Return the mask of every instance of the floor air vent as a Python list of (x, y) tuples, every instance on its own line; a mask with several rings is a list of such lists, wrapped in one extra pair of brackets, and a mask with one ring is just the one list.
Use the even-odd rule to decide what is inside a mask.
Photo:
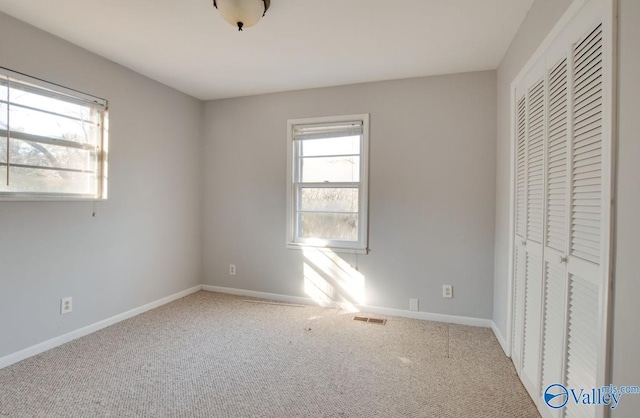
[(387, 321), (386, 319), (373, 318), (360, 316), (355, 316), (353, 319), (356, 321), (366, 322), (378, 324), (383, 325), (385, 325)]

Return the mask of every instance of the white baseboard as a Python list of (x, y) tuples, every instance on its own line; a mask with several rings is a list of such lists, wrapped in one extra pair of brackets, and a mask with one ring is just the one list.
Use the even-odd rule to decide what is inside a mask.
[(491, 328), (506, 356), (510, 358), (510, 350), (506, 341), (506, 340), (495, 323), (492, 320), (491, 324)]
[(382, 315), (403, 317), (422, 320), (448, 323), (455, 324), (489, 328), (492, 321), (489, 319), (461, 316), (424, 312), (419, 312), (366, 305), (362, 305), (357, 307), (363, 311)]
[(282, 302), (299, 304), (310, 305), (318, 305), (310, 298), (300, 297), (278, 294), (262, 292), (240, 289), (216, 286), (208, 285), (203, 285), (202, 290), (211, 292), (215, 292), (243, 296), (274, 300)]
[[(358, 305), (357, 308), (362, 311), (389, 316), (393, 316), (432, 321), (474, 326), (484, 327), (488, 328), (492, 327), (493, 322), (489, 319), (440, 314), (425, 312), (420, 312), (364, 305)], [(284, 302), (311, 305), (319, 305), (313, 299), (309, 298), (262, 292), (208, 285), (203, 285), (201, 290), (237, 295), (268, 299)]]
[(0, 358), (0, 369), (41, 353), (76, 339), (87, 335), (122, 321), (133, 317), (201, 290), (202, 286), (198, 285), (139, 307), (114, 316), (48, 340), (19, 351)]

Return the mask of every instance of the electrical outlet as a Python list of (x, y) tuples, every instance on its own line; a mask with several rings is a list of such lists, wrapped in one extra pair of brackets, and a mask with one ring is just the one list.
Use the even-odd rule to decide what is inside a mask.
[(417, 312), (419, 309), (419, 300), (417, 299), (410, 299), (410, 305), (409, 310)]
[(453, 289), (452, 285), (443, 285), (442, 290), (442, 297), (445, 298), (453, 298)]
[(72, 312), (72, 297), (61, 298), (61, 302), (60, 313), (62, 314), (66, 314)]
[(229, 274), (232, 275), (236, 275), (236, 268), (235, 264), (230, 264), (229, 267)]

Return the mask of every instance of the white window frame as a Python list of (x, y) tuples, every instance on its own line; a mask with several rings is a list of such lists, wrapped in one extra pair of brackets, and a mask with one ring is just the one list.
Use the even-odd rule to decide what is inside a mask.
[[(369, 155), (369, 114), (351, 115), (297, 119), (287, 120), (287, 227), (286, 246), (290, 249), (300, 249), (306, 247), (328, 248), (337, 252), (345, 252), (361, 254), (368, 254), (368, 177)], [(352, 183), (305, 183), (317, 187), (356, 186), (359, 192), (358, 209), (358, 241), (330, 240), (323, 240), (304, 238), (298, 236), (297, 208), (298, 194), (302, 184), (298, 179), (296, 142), (294, 136), (294, 128), (298, 125), (306, 125), (329, 124), (351, 121), (362, 121), (362, 131), (360, 147), (360, 181)]]
[[(99, 121), (98, 140), (95, 147), (90, 147), (91, 151), (97, 153), (96, 160), (97, 165), (95, 174), (96, 182), (96, 194), (70, 193), (65, 193), (45, 191), (34, 192), (21, 190), (0, 192), (0, 201), (18, 201), (41, 200), (57, 201), (78, 200), (88, 201), (107, 200), (108, 165), (107, 161), (108, 151), (108, 104), (107, 100), (15, 71), (4, 67), (0, 67), (0, 79), (26, 87), (31, 86), (35, 93), (46, 97), (50, 97), (73, 103), (84, 103), (99, 112)], [(21, 135), (37, 142), (77, 148), (89, 149), (87, 145), (74, 144), (70, 141), (66, 141), (55, 138), (44, 137), (28, 134)], [(11, 124), (10, 119), (8, 129), (0, 131), (7, 135), (8, 141), (12, 139)], [(9, 179), (9, 169), (12, 165), (8, 158), (6, 164)], [(8, 101), (7, 113), (11, 105), (11, 101)], [(0, 178), (0, 182), (6, 182), (7, 178)]]

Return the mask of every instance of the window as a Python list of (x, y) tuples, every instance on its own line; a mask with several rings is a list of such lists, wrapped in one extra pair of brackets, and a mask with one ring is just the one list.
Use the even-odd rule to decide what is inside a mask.
[(294, 120), (288, 121), (288, 219), (287, 244), (290, 249), (307, 245), (366, 253), (368, 240), (367, 234), (368, 160), (368, 130), (369, 114), (348, 116)]
[(0, 198), (28, 199), (51, 198), (101, 199), (106, 198), (106, 135), (107, 101), (2, 68), (0, 68)]

